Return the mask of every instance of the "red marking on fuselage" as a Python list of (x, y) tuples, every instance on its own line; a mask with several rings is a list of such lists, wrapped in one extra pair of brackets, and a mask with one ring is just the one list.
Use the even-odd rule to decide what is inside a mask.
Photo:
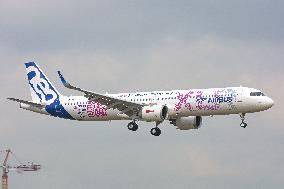
[(154, 110), (146, 110), (146, 113), (150, 113), (155, 111)]

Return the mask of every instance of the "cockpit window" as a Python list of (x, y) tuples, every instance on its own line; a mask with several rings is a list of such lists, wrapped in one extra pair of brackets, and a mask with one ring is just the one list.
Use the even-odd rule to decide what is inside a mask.
[(266, 96), (261, 92), (252, 92), (251, 91), (250, 96)]

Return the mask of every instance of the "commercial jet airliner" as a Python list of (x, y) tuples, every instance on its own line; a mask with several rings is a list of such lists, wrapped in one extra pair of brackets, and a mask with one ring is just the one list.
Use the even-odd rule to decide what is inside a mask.
[(85, 121), (129, 120), (131, 120), (127, 126), (129, 130), (134, 131), (138, 129), (137, 121), (155, 122), (155, 126), (151, 130), (151, 135), (158, 136), (162, 133), (158, 126), (163, 122), (167, 120), (178, 129), (182, 130), (199, 129), (202, 123), (202, 116), (239, 114), (241, 118), (241, 122), (240, 126), (244, 128), (248, 125), (245, 122), (245, 115), (248, 113), (260, 112), (271, 108), (274, 104), (273, 100), (265, 95), (260, 90), (244, 87), (213, 88), (207, 89), (196, 89), (146, 92), (107, 94), (102, 94), (86, 90), (73, 86), (65, 80), (62, 74), (58, 71), (59, 76), (64, 86), (70, 89), (82, 92), (84, 96), (64, 96), (59, 93), (44, 74), (37, 64), (33, 62), (25, 63), (27, 73), (28, 81), (32, 97), (32, 101), (21, 100), (14, 98), (7, 98), (20, 103), (20, 108), (39, 113), (72, 120)]

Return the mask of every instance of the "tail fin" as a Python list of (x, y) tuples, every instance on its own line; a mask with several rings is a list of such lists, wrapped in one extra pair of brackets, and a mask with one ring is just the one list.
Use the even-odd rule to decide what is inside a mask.
[(33, 102), (37, 102), (49, 104), (53, 103), (55, 100), (59, 99), (60, 94), (44, 74), (37, 64), (33, 62), (27, 62), (29, 63), (25, 63), (29, 85), (30, 85), (30, 90)]

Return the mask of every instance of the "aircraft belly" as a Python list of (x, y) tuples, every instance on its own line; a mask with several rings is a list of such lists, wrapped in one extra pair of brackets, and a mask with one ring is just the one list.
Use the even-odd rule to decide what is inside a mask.
[(120, 114), (119, 111), (115, 110), (108, 110), (107, 109), (106, 114), (107, 115), (99, 116), (88, 115), (83, 119), (80, 120), (87, 121), (101, 121), (118, 120), (122, 120), (129, 119), (129, 117), (128, 116), (124, 114)]
[(74, 119), (84, 121), (99, 121), (118, 120), (129, 119), (129, 117), (128, 116), (124, 114), (120, 114), (120, 113), (118, 110), (114, 109), (108, 109), (102, 108), (98, 109), (87, 109), (87, 107), (83, 106), (80, 107), (78, 106), (71, 107), (71, 106), (67, 108), (67, 109), (70, 114)]
[(191, 108), (185, 107), (180, 108), (180, 110), (175, 112), (174, 114), (178, 116), (175, 117), (197, 116), (201, 116), (220, 115), (224, 115), (235, 114), (240, 112), (240, 108), (235, 104), (237, 103), (228, 103), (222, 102), (224, 103), (206, 103), (198, 104), (190, 103), (193, 104), (189, 107)]

